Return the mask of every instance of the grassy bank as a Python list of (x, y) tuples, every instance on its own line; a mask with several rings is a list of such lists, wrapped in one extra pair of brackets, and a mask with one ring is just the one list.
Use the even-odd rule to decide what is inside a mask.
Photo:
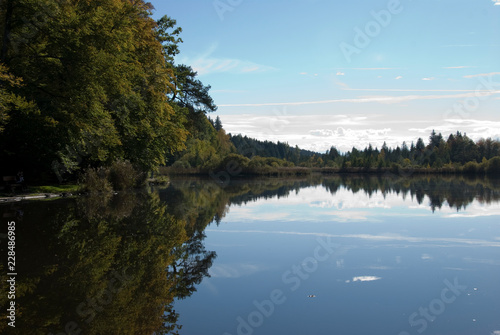
[(30, 193), (53, 193), (57, 194), (62, 193), (75, 193), (79, 191), (80, 187), (79, 185), (75, 184), (72, 184), (68, 185), (54, 185), (38, 186), (28, 187), (27, 192)]
[(0, 196), (5, 196), (26, 195), (49, 194), (59, 194), (74, 193), (79, 192), (80, 186), (76, 184), (70, 184), (66, 185), (53, 185), (31, 186), (27, 186), (25, 190), (17, 189), (14, 190), (4, 189), (0, 191)]

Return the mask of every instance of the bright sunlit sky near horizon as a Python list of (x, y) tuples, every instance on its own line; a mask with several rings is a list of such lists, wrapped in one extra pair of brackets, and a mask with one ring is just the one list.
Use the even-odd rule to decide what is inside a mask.
[(379, 147), (385, 142), (392, 147), (421, 138), (427, 141), (432, 128), (446, 136), (459, 130), (476, 140), (482, 137), (500, 138), (500, 0), (381, 0), (339, 1), (317, 0), (273, 0), (261, 1), (239, 0), (156, 0), (150, 2), (155, 6), (154, 19), (168, 14), (183, 29), (179, 55), (175, 62), (193, 66), (203, 83), (212, 87), (210, 93), (220, 109), (210, 117), (220, 116), (227, 133), (239, 133), (262, 140), (281, 141), (307, 149), (323, 152), (333, 145), (345, 152), (354, 146), (362, 149), (369, 144)]

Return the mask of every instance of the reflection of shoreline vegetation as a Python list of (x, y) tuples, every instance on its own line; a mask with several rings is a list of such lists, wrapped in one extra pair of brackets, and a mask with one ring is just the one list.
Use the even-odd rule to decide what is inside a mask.
[[(184, 213), (184, 218), (194, 226), (211, 218), (218, 222), (223, 218), (231, 205), (239, 205), (262, 198), (266, 199), (274, 197), (286, 197), (292, 192), (297, 192), (302, 188), (312, 186), (323, 186), (333, 195), (341, 189), (346, 189), (354, 193), (363, 192), (370, 196), (377, 192), (384, 194), (395, 193), (404, 197), (409, 196), (415, 199), (419, 205), (423, 203), (426, 196), (429, 200), (429, 206), (433, 210), (440, 208), (446, 203), (452, 208), (459, 210), (465, 209), (472, 201), (476, 200), (482, 203), (489, 203), (500, 200), (500, 179), (493, 178), (464, 176), (449, 176), (417, 175), (410, 178), (404, 178), (395, 176), (389, 177), (374, 175), (347, 174), (331, 176), (324, 176), (317, 174), (307, 176), (288, 178), (252, 178), (234, 179), (227, 185), (218, 184), (207, 178), (199, 178), (189, 177), (172, 179), (170, 187), (161, 191), (160, 196), (165, 199), (175, 199), (175, 206), (171, 207), (177, 214)], [(187, 202), (193, 206), (186, 206)]]
[[(84, 334), (131, 334), (176, 333), (178, 316), (173, 309), (174, 298), (187, 297), (195, 291), (195, 287), (207, 273), (216, 254), (204, 250), (203, 235), (187, 232), (186, 222), (167, 213), (167, 206), (155, 195), (124, 193), (116, 196), (82, 197), (76, 199), (60, 200), (45, 203), (33, 202), (0, 207), (0, 212), (15, 219), (17, 223), (17, 271), (23, 275), (18, 278), (16, 301), (17, 313), (23, 321), (15, 325), (19, 333), (32, 334), (60, 333), (69, 325), (75, 332), (80, 328)], [(0, 332), (5, 331), (6, 323), (1, 323)], [(1, 297), (1, 304), (5, 305), (6, 295)]]
[[(23, 321), (15, 325), (21, 333), (34, 334), (60, 333), (69, 324), (81, 328), (85, 334), (130, 334), (175, 333), (180, 326), (177, 321), (179, 316), (174, 309), (174, 300), (189, 297), (208, 272), (216, 255), (204, 247), (205, 229), (210, 222), (220, 223), (232, 205), (243, 205), (257, 200), (287, 197), (303, 188), (316, 186), (324, 187), (333, 195), (344, 189), (354, 193), (363, 192), (368, 195), (395, 193), (402, 197), (411, 196), (421, 205), (428, 199), (432, 211), (446, 205), (457, 210), (464, 210), (473, 200), (488, 203), (500, 200), (500, 179), (463, 176), (441, 176), (421, 175), (408, 178), (371, 175), (345, 175), (325, 176), (314, 174), (305, 176), (285, 178), (234, 178), (227, 184), (216, 183), (210, 178), (173, 178), (168, 186), (159, 189), (157, 194), (123, 192), (116, 195), (92, 196), (46, 202), (14, 203), (0, 206), (1, 215), (16, 221), (18, 272), (24, 275), (18, 278), (16, 305)], [(6, 331), (7, 323), (1, 323), (0, 332)], [(0, 304), (5, 305), (6, 294), (0, 297)], [(0, 270), (5, 271), (5, 258), (0, 264)], [(112, 293), (106, 297), (102, 293), (107, 291)], [(0, 285), (5, 290), (5, 282)]]
[(416, 199), (418, 204), (422, 204), (425, 196), (429, 198), (429, 206), (433, 211), (437, 208), (441, 208), (446, 202), (450, 208), (454, 208), (458, 210), (466, 209), (466, 206), (476, 200), (482, 203), (489, 203), (500, 200), (500, 179), (477, 178), (464, 176), (460, 177), (454, 176), (442, 176), (438, 178), (431, 176), (417, 176), (412, 178), (397, 178), (369, 177), (360, 178), (350, 177), (344, 177), (331, 180), (325, 179), (323, 184), (333, 195), (341, 186), (355, 193), (362, 191), (366, 194), (370, 196), (376, 192), (381, 192), (384, 196), (389, 193), (395, 193), (403, 197), (411, 196)]

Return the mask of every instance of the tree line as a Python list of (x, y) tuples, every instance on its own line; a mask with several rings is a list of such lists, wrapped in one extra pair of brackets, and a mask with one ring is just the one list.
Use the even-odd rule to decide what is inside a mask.
[(362, 150), (355, 148), (345, 153), (341, 153), (335, 147), (331, 147), (324, 155), (317, 156), (311, 160), (311, 164), (317, 166), (342, 167), (377, 168), (382, 168), (398, 166), (405, 168), (412, 167), (439, 169), (453, 169), (464, 168), (468, 171), (472, 172), (478, 169), (488, 167), (488, 162), (492, 160), (492, 164), (496, 164), (496, 160), (500, 155), (500, 141), (489, 138), (475, 141), (458, 131), (454, 134), (450, 134), (445, 140), (441, 133), (437, 133), (433, 130), (426, 145), (421, 137), (415, 143), (411, 142), (410, 146), (405, 142), (395, 148), (388, 147), (385, 142), (380, 149), (374, 148), (370, 145)]
[(231, 141), (235, 147), (237, 152), (249, 158), (253, 156), (269, 157), (273, 157), (286, 160), (297, 165), (315, 155), (318, 153), (312, 151), (301, 149), (298, 146), (292, 147), (287, 143), (278, 141), (277, 143), (269, 141), (262, 141), (238, 134), (233, 136), (229, 133)]
[[(369, 145), (363, 149), (353, 148), (345, 153), (333, 146), (324, 153), (318, 153), (300, 149), (281, 142), (275, 143), (267, 141), (260, 141), (240, 135), (230, 136), (238, 155), (232, 158), (247, 172), (256, 171), (252, 167), (261, 162), (272, 167), (298, 167), (337, 172), (384, 172), (389, 170), (398, 171), (398, 169), (426, 172), (440, 172), (482, 174), (486, 173), (495, 174), (500, 173), (500, 141), (488, 138), (475, 141), (459, 131), (450, 135), (445, 139), (441, 133), (437, 133), (433, 130), (430, 134), (427, 145), (421, 137), (409, 145), (405, 142), (395, 148), (388, 147), (385, 141), (380, 148)], [(269, 172), (269, 168), (263, 172)], [(297, 170), (300, 174), (303, 170)]]

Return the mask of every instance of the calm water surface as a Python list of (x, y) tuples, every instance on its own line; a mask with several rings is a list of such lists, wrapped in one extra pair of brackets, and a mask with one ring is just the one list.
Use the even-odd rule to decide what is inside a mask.
[[(141, 193), (119, 194), (111, 198), (92, 197), (46, 202), (19, 203), (0, 206), (3, 221), (16, 220), (18, 261), (18, 316), (15, 333), (1, 323), (0, 332), (8, 334), (71, 334), (145, 334), (178, 332), (185, 335), (230, 334), (455, 334), (500, 335), (500, 184), (499, 180), (452, 178), (309, 177), (302, 179), (233, 180), (230, 184), (218, 184), (210, 180), (174, 179), (168, 187)], [(1, 238), (0, 248), (5, 256), (5, 238)], [(5, 275), (5, 263), (3, 259), (1, 272)], [(5, 307), (6, 297), (2, 296), (0, 301)]]

